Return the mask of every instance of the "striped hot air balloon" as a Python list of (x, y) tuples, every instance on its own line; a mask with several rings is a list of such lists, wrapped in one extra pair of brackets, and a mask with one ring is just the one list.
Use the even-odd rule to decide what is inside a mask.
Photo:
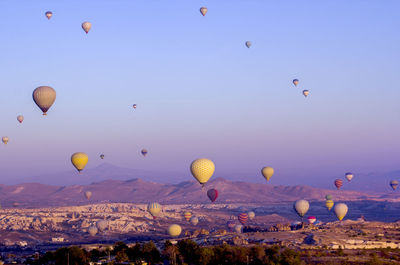
[(344, 182), (340, 179), (336, 179), (334, 182), (334, 184), (338, 190), (342, 187), (343, 183)]
[(241, 213), (238, 215), (238, 219), (241, 224), (244, 225), (247, 223), (248, 219), (248, 214), (246, 213)]
[(147, 211), (152, 215), (155, 220), (156, 218), (160, 213), (161, 211), (161, 206), (160, 204), (156, 202), (151, 202), (153, 203), (149, 203), (147, 207)]
[(189, 222), (192, 216), (192, 213), (187, 211), (186, 212), (185, 211), (183, 215), (185, 219), (185, 220)]
[(330, 199), (331, 200), (326, 200), (325, 205), (329, 212), (331, 210), (334, 205), (334, 201)]
[(390, 180), (390, 185), (393, 190), (396, 190), (399, 184), (400, 183), (396, 180), (392, 180), (391, 182)]

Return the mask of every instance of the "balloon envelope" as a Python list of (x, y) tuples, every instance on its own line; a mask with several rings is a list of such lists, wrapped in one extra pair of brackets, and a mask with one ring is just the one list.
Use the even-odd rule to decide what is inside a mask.
[(203, 16), (205, 16), (208, 11), (209, 10), (205, 7), (202, 7), (201, 6), (200, 11)]
[(332, 195), (327, 195), (325, 196), (326, 200), (332, 200)]
[(213, 174), (215, 170), (215, 166), (213, 162), (210, 160), (205, 158), (201, 158), (196, 160), (192, 162), (190, 169), (193, 176), (199, 183), (203, 185), (210, 179)]
[(133, 108), (136, 109), (137, 108), (137, 104), (133, 104)]
[(333, 200), (326, 200), (325, 204), (326, 208), (330, 211), (332, 208), (334, 204)]
[(173, 224), (169, 226), (168, 230), (168, 234), (173, 237), (177, 237), (178, 236), (181, 234), (182, 230), (181, 226), (180, 226), (176, 224)]
[(272, 167), (266, 166), (268, 167), (263, 167), (261, 171), (262, 174), (267, 181), (269, 181), (271, 177), (272, 177), (274, 173), (274, 169)]
[(92, 194), (92, 192), (90, 191), (86, 191), (85, 194), (84, 193), (86, 199), (89, 200), (91, 198)]
[(45, 16), (49, 19), (52, 17), (53, 13), (51, 11), (47, 11), (45, 14)]
[(334, 184), (338, 190), (342, 187), (343, 183), (344, 182), (340, 179), (336, 179), (334, 182)]
[(302, 92), (305, 97), (307, 97), (309, 94), (310, 93), (309, 90), (303, 90), (303, 92)]
[(309, 202), (305, 200), (298, 200), (293, 204), (294, 209), (299, 216), (302, 217), (306, 214), (309, 209)]
[(250, 48), (252, 46), (252, 42), (248, 41), (244, 44), (248, 47), (246, 48)]
[(151, 202), (153, 203), (149, 203), (147, 207), (147, 211), (152, 215), (154, 219), (159, 216), (159, 215), (161, 211), (161, 206), (160, 204), (156, 202)]
[(195, 226), (197, 225), (199, 221), (198, 217), (193, 217), (190, 219), (190, 223)]
[(18, 122), (21, 123), (23, 122), (24, 118), (22, 115), (18, 115), (17, 118)]
[(108, 225), (108, 221), (104, 220), (100, 220), (96, 222), (96, 225), (99, 231), (104, 232)]
[(348, 211), (348, 208), (346, 204), (342, 203), (339, 203), (335, 205), (334, 210), (335, 213), (337, 217), (340, 221), (345, 217)]
[(311, 224), (315, 223), (316, 219), (316, 217), (314, 216), (310, 216), (307, 218), (309, 223)]
[(208, 198), (212, 201), (210, 202), (214, 202), (218, 197), (218, 191), (215, 189), (211, 189), (207, 191), (207, 194)]
[(299, 80), (298, 79), (294, 79), (293, 82), (293, 83), (296, 87), (299, 83)]
[(105, 155), (103, 154), (101, 154), (100, 157), (102, 159), (104, 159)]
[(240, 233), (242, 233), (243, 229), (243, 225), (235, 225), (234, 228), (235, 232)]
[(48, 111), (55, 101), (56, 97), (56, 92), (52, 87), (48, 86), (41, 86), (36, 88), (33, 92), (32, 96), (34, 101), (38, 107), (42, 110), (43, 114), (43, 115), (47, 115), (47, 111)]
[(349, 172), (345, 174), (345, 178), (349, 181), (351, 181), (353, 177), (353, 174)]
[(142, 155), (145, 156), (146, 156), (148, 152), (147, 149), (142, 149), (141, 152)]
[(88, 232), (91, 236), (95, 236), (96, 235), (98, 231), (97, 227), (93, 226), (91, 226), (90, 228), (89, 226)]
[(255, 213), (252, 211), (250, 211), (247, 213), (250, 220), (253, 220), (255, 217)]
[(186, 221), (190, 221), (191, 217), (192, 217), (192, 213), (188, 211), (187, 211), (183, 213), (183, 215)]
[(236, 222), (234, 220), (230, 220), (227, 222), (227, 226), (229, 230), (233, 230), (233, 229), (235, 226)]
[(6, 144), (9, 142), (9, 138), (7, 136), (3, 136), (5, 137), (2, 137), (2, 141), (5, 145)]
[(80, 172), (82, 171), (88, 162), (88, 158), (87, 154), (86, 154), (82, 152), (76, 152), (78, 153), (74, 153), (71, 157), (71, 161), (74, 167)]
[(244, 225), (247, 223), (248, 219), (248, 214), (246, 213), (241, 213), (238, 215), (238, 219), (241, 224)]
[(396, 190), (399, 184), (400, 183), (396, 180), (392, 180), (391, 182), (390, 180), (390, 185), (393, 190)]
[(90, 30), (92, 26), (93, 25), (89, 22), (83, 22), (81, 26), (82, 26), (82, 28), (86, 33), (87, 35)]

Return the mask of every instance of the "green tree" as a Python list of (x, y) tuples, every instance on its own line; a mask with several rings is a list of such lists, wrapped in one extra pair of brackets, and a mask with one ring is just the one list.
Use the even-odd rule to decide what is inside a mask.
[(280, 258), (280, 264), (283, 265), (299, 265), (303, 264), (303, 263), (300, 257), (300, 253), (294, 250), (287, 248), (281, 253)]
[(116, 261), (119, 262), (125, 262), (129, 261), (128, 255), (126, 254), (125, 250), (120, 250), (120, 251), (116, 253), (115, 258)]
[(68, 265), (85, 265), (89, 264), (89, 260), (88, 255), (86, 251), (76, 246), (71, 246), (73, 247), (65, 248), (61, 248), (55, 251), (54, 256), (54, 260), (57, 265)]
[(143, 256), (146, 261), (150, 264), (152, 264), (157, 263), (161, 261), (161, 255), (154, 243), (155, 242), (151, 241), (149, 242), (144, 244), (142, 248)]
[(188, 264), (195, 264), (198, 262), (199, 258), (199, 246), (194, 241), (187, 239), (186, 239), (178, 242), (178, 248), (180, 253), (183, 258), (184, 262)]
[(266, 264), (266, 256), (264, 248), (260, 246), (254, 246), (250, 248), (249, 253), (251, 264), (255, 265), (259, 265)]
[(125, 251), (128, 250), (128, 246), (123, 242), (116, 242), (113, 247), (113, 249), (111, 253), (112, 255), (116, 255), (117, 253), (121, 251)]

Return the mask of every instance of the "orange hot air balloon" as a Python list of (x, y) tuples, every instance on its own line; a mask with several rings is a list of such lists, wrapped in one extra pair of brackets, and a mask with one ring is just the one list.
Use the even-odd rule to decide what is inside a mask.
[(185, 220), (189, 222), (192, 216), (192, 213), (187, 211), (186, 212), (185, 211), (183, 215), (185, 219)]
[(336, 179), (334, 182), (334, 184), (338, 190), (342, 187), (343, 183), (344, 182), (340, 179)]

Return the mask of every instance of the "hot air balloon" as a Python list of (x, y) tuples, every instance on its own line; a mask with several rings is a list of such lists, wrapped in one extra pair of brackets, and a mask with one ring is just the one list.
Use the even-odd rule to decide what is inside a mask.
[(346, 215), (348, 211), (348, 208), (346, 204), (342, 203), (339, 203), (335, 205), (334, 210), (335, 213), (337, 217), (341, 222), (342, 220)]
[(332, 200), (332, 195), (327, 195), (325, 196), (326, 200)]
[(352, 180), (353, 176), (353, 174), (349, 172), (348, 171), (345, 175), (345, 178), (350, 182)]
[(263, 167), (261, 171), (262, 174), (267, 181), (269, 181), (269, 179), (273, 176), (274, 172), (274, 169), (272, 167), (266, 166), (268, 167)]
[(148, 152), (147, 149), (142, 149), (141, 152), (142, 155), (145, 156), (146, 156)]
[(90, 30), (92, 26), (93, 25), (89, 22), (83, 22), (82, 24), (82, 28), (86, 33), (87, 35)]
[(235, 232), (238, 233), (242, 233), (243, 229), (243, 225), (235, 225), (234, 228)]
[(50, 11), (47, 11), (45, 14), (45, 16), (46, 16), (49, 21), (52, 16), (54, 14)]
[(87, 154), (86, 154), (82, 152), (76, 152), (78, 153), (74, 153), (71, 157), (71, 161), (73, 165), (78, 171), (79, 172), (81, 172), (84, 168), (88, 162), (88, 158)]
[(23, 122), (24, 118), (22, 115), (18, 115), (17, 118), (18, 122), (21, 123)]
[(5, 137), (2, 137), (2, 141), (5, 145), (6, 144), (9, 142), (9, 138), (7, 136), (3, 136)]
[(185, 211), (183, 215), (186, 221), (190, 221), (191, 216), (192, 218), (192, 213), (187, 211), (186, 212)]
[(207, 191), (207, 194), (208, 198), (212, 201), (210, 202), (214, 202), (218, 197), (218, 191), (215, 189), (211, 189)]
[(396, 180), (392, 180), (391, 182), (390, 180), (390, 185), (394, 191), (395, 190), (396, 190), (399, 184), (400, 183)]
[(160, 204), (156, 202), (151, 202), (153, 203), (149, 203), (147, 207), (147, 211), (152, 215), (155, 220), (157, 216), (158, 217), (161, 211), (161, 206)]
[(210, 179), (213, 174), (215, 170), (215, 166), (213, 162), (208, 159), (202, 158), (196, 160), (192, 162), (191, 167), (191, 172), (195, 179), (203, 186)]
[(192, 225), (196, 226), (197, 225), (199, 221), (198, 217), (191, 217), (190, 222)]
[(299, 80), (298, 79), (294, 79), (293, 82), (293, 83), (296, 87), (299, 83)]
[(253, 220), (255, 217), (255, 213), (252, 211), (250, 211), (247, 213), (250, 220)]
[(305, 97), (307, 97), (309, 94), (309, 90), (303, 90), (303, 92), (302, 92)]
[(96, 222), (96, 225), (99, 231), (101, 232), (105, 231), (105, 230), (108, 226), (108, 221), (104, 220), (100, 220)]
[(205, 16), (208, 11), (209, 10), (205, 7), (202, 7), (201, 6), (200, 11), (203, 16)]
[(244, 225), (247, 223), (248, 219), (248, 214), (246, 213), (241, 213), (238, 215), (238, 219), (241, 224)]
[(53, 104), (56, 98), (56, 92), (52, 87), (48, 86), (41, 86), (36, 88), (33, 92), (33, 100), (42, 111), (43, 115), (47, 115), (47, 112), (49, 109)]
[(136, 109), (137, 108), (137, 104), (133, 104), (133, 108)]
[(344, 182), (340, 179), (336, 179), (334, 182), (334, 184), (338, 190), (342, 187), (343, 183)]
[(296, 212), (300, 217), (304, 217), (304, 216), (307, 212), (309, 208), (309, 202), (305, 200), (298, 200), (293, 204), (294, 209)]
[(245, 46), (246, 44), (247, 48), (250, 48), (252, 46), (252, 42), (248, 41), (246, 41)]
[(310, 224), (311, 224), (315, 223), (316, 219), (316, 217), (314, 216), (309, 216), (307, 219)]
[(92, 192), (90, 191), (86, 191), (84, 194), (84, 195), (87, 200), (91, 200), (90, 199), (92, 195)]
[(168, 230), (168, 234), (173, 237), (177, 237), (181, 234), (182, 230), (181, 226), (180, 226), (176, 224), (173, 224), (169, 226)]
[(232, 231), (235, 226), (235, 221), (234, 220), (230, 220), (227, 222), (227, 226), (230, 231)]
[(326, 200), (325, 204), (326, 208), (330, 211), (332, 208), (334, 204), (333, 200)]
[(104, 159), (105, 155), (103, 154), (101, 154), (100, 157), (102, 159)]
[(95, 236), (96, 235), (98, 231), (97, 227), (93, 226), (92, 226), (88, 228), (88, 232), (91, 236)]

